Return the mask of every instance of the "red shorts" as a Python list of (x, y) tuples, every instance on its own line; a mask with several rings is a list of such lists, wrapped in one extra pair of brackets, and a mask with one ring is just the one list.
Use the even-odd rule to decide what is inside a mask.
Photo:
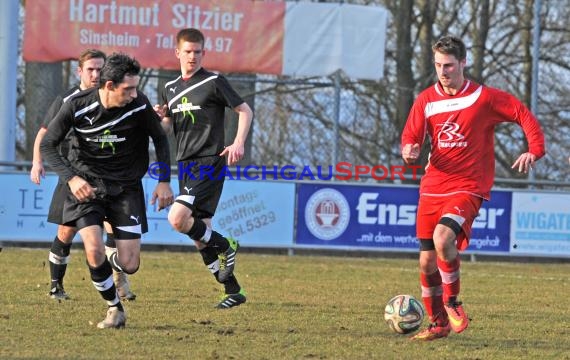
[(460, 193), (447, 196), (420, 196), (417, 212), (416, 231), (418, 239), (432, 239), (434, 230), (442, 217), (447, 217), (453, 219), (460, 225), (462, 230), (457, 236), (457, 241), (456, 245), (459, 250), (464, 250), (468, 247), (472, 224), (478, 215), (483, 199), (473, 195), (465, 193)]

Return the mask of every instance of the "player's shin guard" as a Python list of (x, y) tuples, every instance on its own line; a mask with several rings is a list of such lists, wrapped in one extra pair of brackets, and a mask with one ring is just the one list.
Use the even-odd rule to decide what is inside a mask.
[(241, 291), (241, 287), (238, 282), (237, 279), (234, 274), (231, 274), (228, 278), (223, 284), (224, 284), (224, 290), (226, 294), (236, 294), (240, 292)]
[(443, 291), (443, 299), (444, 303), (455, 302), (460, 292), (460, 259), (458, 255), (455, 259), (449, 262), (443, 260), (439, 258), (437, 260), (437, 264), (441, 275)]
[(67, 266), (70, 256), (71, 243), (67, 244), (63, 243), (56, 235), (52, 244), (49, 255), (49, 261), (51, 280), (51, 288), (54, 288), (58, 284), (63, 286), (63, 279), (65, 275)]
[(217, 253), (225, 252), (229, 247), (229, 243), (227, 239), (217, 232), (207, 227), (206, 223), (202, 220), (194, 217), (194, 221), (192, 226), (186, 234), (193, 240), (198, 241), (210, 247), (210, 246), (216, 248)]
[[(206, 266), (214, 276), (219, 283), (220, 281), (218, 277), (219, 269), (219, 259), (217, 253), (214, 248), (210, 247), (206, 247), (200, 250), (200, 253)], [(225, 294), (236, 294), (240, 292), (241, 288), (237, 280), (233, 274), (225, 281), (221, 282), (224, 286), (224, 290)]]
[(217, 253), (214, 248), (210, 247), (205, 247), (199, 251), (202, 257), (204, 263), (208, 269), (216, 279), (219, 282), (218, 276), (219, 270), (219, 259)]
[(420, 277), (423, 302), (431, 323), (441, 320), (444, 324), (447, 323), (447, 315), (445, 310), (442, 296), (443, 292), (442, 285), (442, 279), (438, 270), (435, 273), (429, 274), (420, 273)]
[(109, 261), (105, 258), (104, 262), (96, 268), (89, 267), (92, 282), (95, 287), (100, 294), (103, 299), (107, 302), (108, 306), (117, 306), (123, 312), (123, 308), (120, 302), (115, 285), (113, 281), (112, 273), (112, 269)]
[(205, 222), (200, 219), (194, 217), (193, 219), (193, 223), (190, 229), (185, 235), (189, 236), (192, 240), (201, 242), (205, 244), (207, 244), (207, 242), (204, 238), (205, 235), (208, 228)]

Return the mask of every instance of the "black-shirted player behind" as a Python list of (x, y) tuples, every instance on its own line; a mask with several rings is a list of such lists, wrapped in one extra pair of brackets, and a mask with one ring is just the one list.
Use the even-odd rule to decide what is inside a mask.
[[(239, 244), (235, 239), (225, 237), (213, 230), (211, 220), (215, 213), (222, 191), (224, 180), (219, 175), (225, 164), (233, 165), (243, 158), (245, 141), (249, 131), (253, 116), (252, 110), (229, 84), (225, 77), (205, 70), (201, 65), (204, 54), (204, 36), (198, 29), (183, 29), (178, 32), (175, 53), (180, 62), (181, 74), (178, 78), (165, 84), (161, 97), (161, 105), (156, 105), (155, 109), (163, 118), (163, 125), (167, 131), (173, 129), (177, 145), (176, 159), (179, 166), (179, 194), (169, 212), (168, 219), (174, 229), (189, 236), (194, 242), (201, 255), (206, 266), (219, 282), (224, 285), (224, 297), (216, 306), (221, 309), (231, 308), (246, 302), (245, 292), (240, 286), (233, 273)], [(232, 109), (239, 115), (238, 129), (234, 142), (230, 145), (224, 148), (224, 116), (226, 107)], [(202, 170), (209, 171), (213, 170), (212, 176), (204, 175)]]
[[(38, 185), (45, 176), (45, 171), (40, 150), (40, 144), (47, 130), (48, 124), (55, 116), (64, 102), (80, 91), (99, 86), (100, 72), (104, 64), (106, 57), (105, 53), (96, 49), (87, 49), (81, 53), (78, 59), (77, 73), (79, 77), (80, 83), (61, 94), (53, 101), (36, 136), (34, 143), (32, 166), (30, 174), (31, 181)], [(58, 224), (57, 234), (52, 243), (48, 258), (50, 270), (50, 290), (48, 294), (54, 300), (66, 300), (70, 297), (66, 292), (63, 285), (73, 239), (77, 231), (75, 228), (63, 225), (61, 221), (63, 210), (63, 205), (68, 189), (67, 184), (58, 181), (51, 200), (47, 221)], [(113, 271), (114, 280), (121, 299), (128, 300), (133, 300), (137, 297), (130, 289), (130, 284), (125, 273)], [(105, 229), (107, 233), (106, 246), (106, 253), (113, 253), (116, 249), (111, 227), (105, 222)], [(68, 154), (69, 145), (66, 140), (60, 147), (60, 152), (65, 158)]]
[[(141, 236), (148, 230), (142, 179), (148, 169), (149, 155), (149, 135), (152, 139), (155, 147), (157, 160), (169, 168), (170, 162), (168, 141), (159, 119), (145, 95), (137, 90), (140, 79), (140, 64), (125, 54), (114, 54), (109, 56), (101, 72), (100, 86), (80, 93), (68, 100), (50, 123), (40, 147), (44, 157), (70, 189), (64, 205), (63, 223), (68, 226), (76, 227), (83, 241), (92, 283), (108, 305), (107, 317), (98, 324), (98, 328), (119, 328), (126, 324), (126, 315), (113, 282), (112, 269), (130, 274), (135, 273), (139, 269)], [(168, 207), (173, 201), (169, 174), (164, 174), (152, 194), (151, 203), (158, 201), (158, 209)], [(111, 224), (118, 249), (107, 260), (102, 235), (104, 218)], [(58, 151), (58, 147), (71, 129), (74, 143), (69, 156), (73, 161), (67, 162)]]

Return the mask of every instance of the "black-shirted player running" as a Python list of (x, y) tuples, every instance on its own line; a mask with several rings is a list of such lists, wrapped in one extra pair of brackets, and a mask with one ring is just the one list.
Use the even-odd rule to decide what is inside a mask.
[[(246, 301), (246, 296), (233, 273), (239, 244), (235, 239), (225, 237), (212, 229), (211, 220), (215, 213), (223, 188), (223, 176), (219, 179), (219, 175), (225, 164), (233, 165), (243, 158), (244, 146), (251, 124), (253, 113), (248, 104), (240, 97), (223, 76), (205, 70), (201, 65), (204, 54), (204, 35), (198, 29), (181, 29), (176, 36), (177, 46), (175, 53), (180, 62), (181, 76), (167, 83), (162, 91), (161, 104), (155, 106), (155, 110), (163, 117), (163, 124), (167, 131), (173, 129), (177, 144), (177, 155), (179, 178), (179, 194), (169, 212), (168, 219), (174, 229), (189, 236), (195, 243), (207, 267), (217, 280), (224, 285), (224, 295), (222, 301), (217, 304), (217, 308), (224, 309), (240, 305)], [(238, 112), (238, 130), (233, 144), (224, 148), (224, 116), (226, 107)], [(211, 176), (203, 174), (210, 170)]]
[[(140, 79), (140, 64), (125, 54), (114, 54), (109, 56), (101, 71), (99, 87), (83, 91), (64, 103), (60, 111), (50, 123), (40, 147), (43, 156), (60, 177), (69, 185), (70, 192), (64, 203), (63, 223), (77, 228), (83, 242), (92, 282), (109, 307), (105, 319), (97, 324), (98, 328), (116, 328), (125, 326), (126, 316), (112, 279), (112, 268), (130, 274), (135, 273), (139, 269), (141, 235), (147, 231), (147, 224), (144, 195), (141, 179), (147, 171), (149, 159), (149, 135), (153, 140), (158, 161), (170, 166), (168, 141), (159, 119), (145, 95), (137, 90)], [(160, 180), (152, 194), (151, 203), (158, 201), (159, 210), (172, 204), (173, 196), (169, 182), (171, 177), (165, 175)], [(117, 245), (117, 251), (107, 260), (102, 235), (103, 219), (108, 221), (112, 227)], [(68, 161), (58, 153), (58, 147), (71, 129), (72, 143)]]
[[(76, 229), (62, 224), (63, 204), (69, 190), (66, 184), (58, 181), (53, 193), (48, 214), (48, 221), (58, 225), (57, 234), (52, 243), (48, 258), (50, 270), (50, 290), (48, 294), (53, 300), (66, 300), (70, 298), (66, 292), (63, 284), (73, 239), (76, 233)], [(36, 136), (34, 144), (32, 166), (30, 173), (31, 181), (39, 185), (45, 174), (40, 148), (40, 144), (45, 135), (49, 123), (55, 116), (63, 104), (74, 95), (83, 90), (99, 86), (100, 72), (104, 64), (106, 57), (105, 53), (96, 49), (87, 49), (81, 53), (78, 59), (78, 65), (77, 72), (80, 80), (79, 84), (67, 90), (53, 101)], [(113, 271), (114, 280), (120, 297), (124, 300), (133, 300), (137, 297), (130, 289), (130, 284), (126, 273)], [(105, 229), (107, 233), (106, 246), (106, 252), (109, 254), (117, 250), (110, 226), (105, 222)], [(69, 150), (69, 144), (66, 139), (60, 146), (60, 152), (66, 158)]]

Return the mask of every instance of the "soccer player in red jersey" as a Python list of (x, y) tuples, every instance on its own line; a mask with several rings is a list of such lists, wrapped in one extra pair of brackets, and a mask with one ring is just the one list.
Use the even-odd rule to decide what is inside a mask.
[(544, 136), (539, 123), (527, 107), (512, 95), (503, 91), (476, 83), (463, 77), (466, 64), (466, 48), (461, 40), (452, 36), (444, 36), (433, 45), (434, 63), (438, 79), (436, 83), (419, 94), (411, 109), (401, 138), (401, 152), (405, 163), (410, 164), (417, 160), (426, 135), (431, 139), (430, 158), (420, 185), (420, 197), (417, 212), (417, 236), (420, 241), (420, 253), (419, 260), (422, 297), (430, 322), (429, 327), (415, 335), (411, 339), (428, 341), (448, 336), (451, 330), (460, 334), (468, 325), (469, 320), (458, 297), (460, 290), (460, 252), (468, 247), (472, 223), (477, 216), (483, 200), (489, 200), (491, 187), (494, 181), (494, 130), (496, 125), (502, 122), (513, 122), (521, 126), (528, 142), (528, 151), (520, 155), (511, 167), (525, 173), (531, 170), (534, 162), (545, 155)]

